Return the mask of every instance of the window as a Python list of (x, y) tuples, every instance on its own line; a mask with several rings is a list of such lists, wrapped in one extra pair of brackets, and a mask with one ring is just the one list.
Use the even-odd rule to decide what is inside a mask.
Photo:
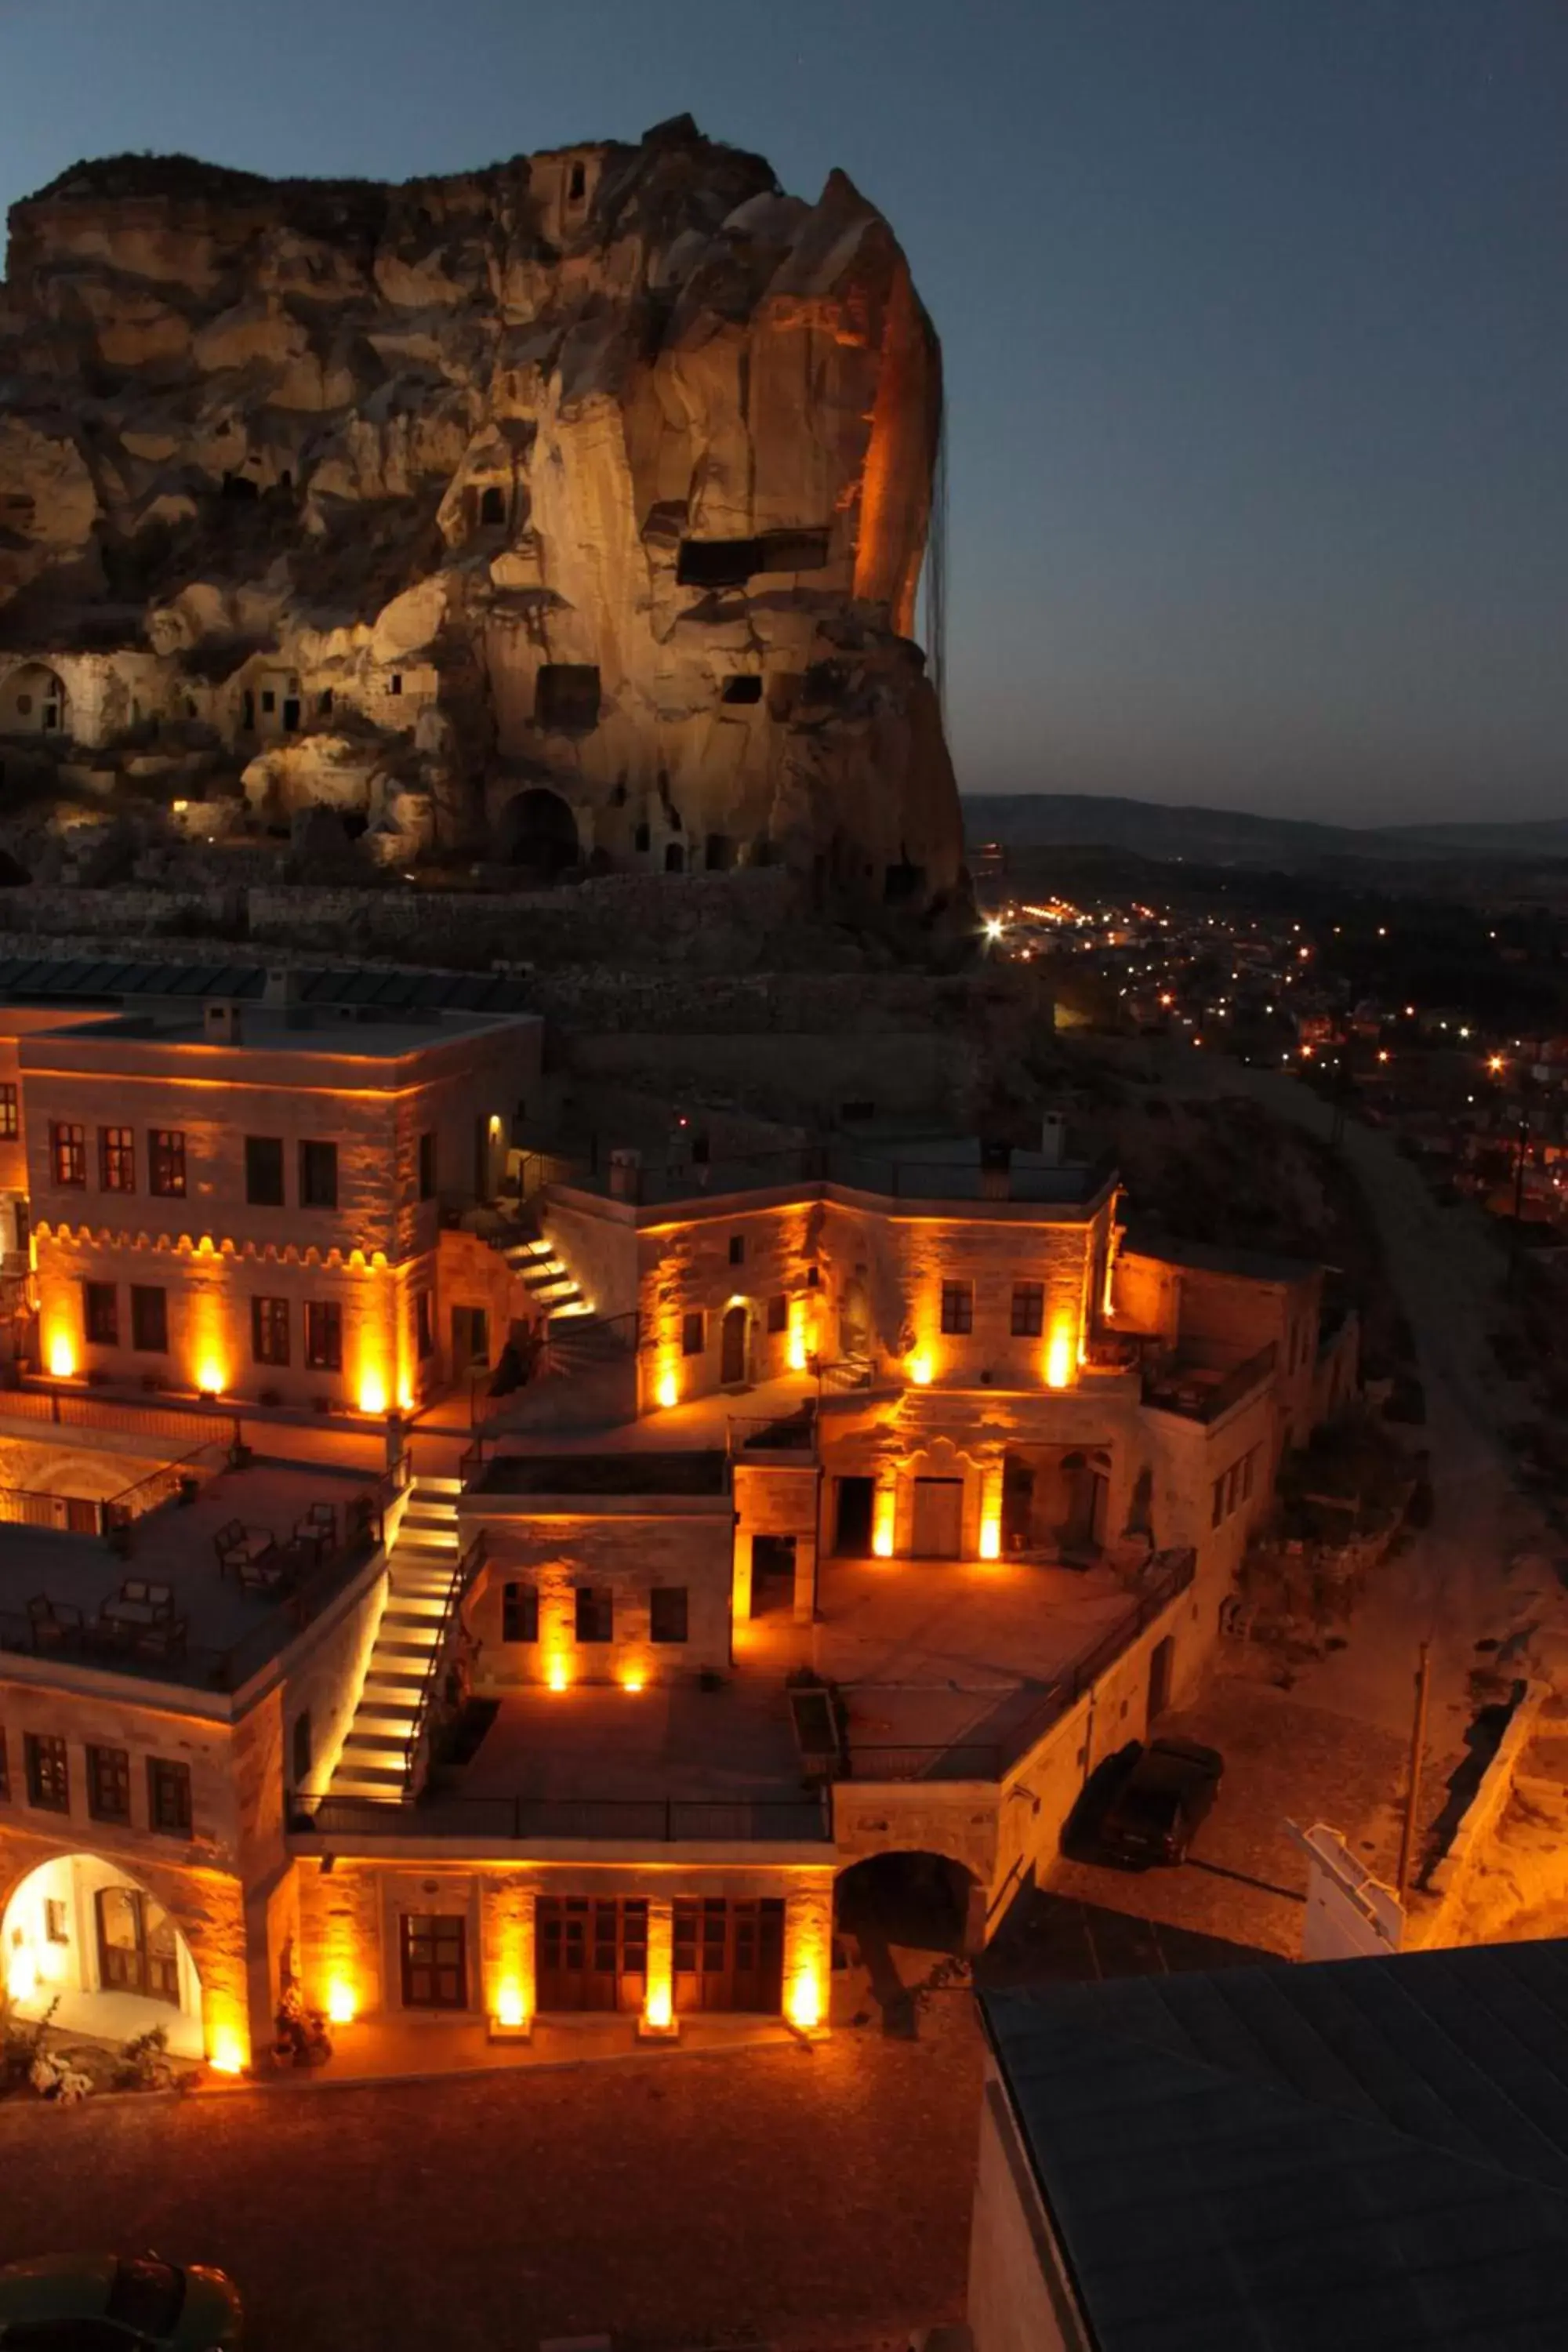
[(266, 714), (273, 714), (276, 709), (276, 690), (271, 688), (264, 688), (261, 693), (260, 700), (262, 712)]
[(724, 678), (721, 690), (721, 701), (727, 705), (755, 705), (763, 699), (763, 679), (759, 674), (734, 674)]
[(568, 200), (573, 203), (582, 202), (585, 194), (585, 166), (580, 160), (570, 164), (568, 184)]
[(677, 583), (700, 588), (742, 587), (763, 565), (762, 543), (757, 538), (710, 540), (682, 540), (677, 559)]
[(653, 1587), (650, 1591), (650, 1639), (656, 1643), (684, 1643), (688, 1638), (688, 1588)]
[(1251, 1499), (1254, 1485), (1254, 1468), (1256, 1451), (1254, 1447), (1243, 1457), (1241, 1465), (1242, 1478), (1242, 1499)]
[(1226, 1486), (1225, 1512), (1226, 1517), (1230, 1516), (1237, 1507), (1238, 1497), (1240, 1468), (1238, 1464), (1233, 1465), (1226, 1476)]
[(185, 1137), (182, 1131), (153, 1129), (150, 1134), (150, 1184), (153, 1194), (166, 1197), (184, 1197), (186, 1188)]
[(421, 1201), (429, 1201), (437, 1196), (437, 1136), (434, 1130), (422, 1132), (418, 1139), (418, 1196)]
[(1040, 1337), (1043, 1331), (1044, 1286), (1041, 1283), (1023, 1282), (1015, 1284), (1012, 1296), (1011, 1332), (1014, 1337)]
[(683, 1356), (689, 1357), (702, 1354), (705, 1347), (705, 1317), (701, 1309), (686, 1312), (682, 1319), (681, 1349)]
[(1213, 1482), (1211, 1504), (1211, 1528), (1216, 1528), (1221, 1525), (1224, 1515), (1224, 1496), (1225, 1483), (1223, 1477)]
[(18, 1090), (16, 1082), (0, 1082), (0, 1139), (16, 1139), (19, 1135)]
[(283, 1145), (281, 1139), (268, 1137), (246, 1137), (245, 1143), (246, 1199), (248, 1204), (282, 1206), (285, 1201)]
[(167, 1293), (163, 1287), (132, 1286), (131, 1293), (132, 1345), (137, 1350), (146, 1352), (167, 1352)]
[(788, 1320), (788, 1300), (784, 1294), (777, 1294), (768, 1298), (766, 1313), (766, 1329), (772, 1336), (787, 1331)]
[(634, 850), (640, 854), (646, 854), (650, 846), (650, 826), (645, 822), (641, 822), (636, 826), (634, 834)]
[(332, 714), (334, 703), (334, 692), (331, 688), (321, 689), (317, 698), (318, 712), (324, 716)]
[(252, 1341), (252, 1360), (258, 1365), (288, 1366), (289, 1360), (289, 1304), (284, 1298), (258, 1297), (251, 1301)]
[(504, 524), (506, 518), (506, 503), (503, 491), (498, 487), (490, 486), (482, 490), (479, 505), (479, 521), (482, 526)]
[(395, 697), (400, 697), (403, 692), (403, 677), (401, 673), (392, 673), (389, 682), (389, 693)]
[(609, 1588), (593, 1588), (584, 1586), (577, 1588), (575, 1594), (575, 1637), (580, 1643), (605, 1643), (613, 1641), (613, 1595)]
[(941, 1331), (945, 1334), (969, 1334), (973, 1331), (973, 1284), (966, 1281), (944, 1281), (942, 1286), (941, 1301)]
[(459, 2010), (467, 2007), (466, 1929), (462, 1916), (416, 1914), (400, 1915), (403, 2002), (405, 2007), (420, 2009)]
[(86, 1751), (89, 1811), (95, 1820), (127, 1822), (131, 1814), (129, 1759), (127, 1751), (119, 1748), (88, 1745)]
[(85, 1337), (88, 1344), (116, 1347), (119, 1341), (117, 1287), (113, 1283), (89, 1282), (83, 1283), (83, 1318)]
[(431, 1294), (425, 1290), (415, 1295), (416, 1358), (422, 1362), (427, 1360), (434, 1352), (435, 1345), (433, 1309)]
[(311, 1718), (308, 1707), (296, 1715), (291, 1728), (290, 1753), (292, 1785), (297, 1791), (304, 1788), (309, 1780), (312, 1767), (313, 1750)]
[(61, 1736), (25, 1734), (24, 1748), (28, 1801), (36, 1808), (65, 1813), (69, 1811), (68, 1769), (66, 1741)]
[(568, 731), (591, 730), (598, 724), (601, 695), (600, 674), (596, 665), (546, 663), (537, 672), (534, 723), (543, 729)]
[(190, 1837), (192, 1831), (192, 1801), (190, 1768), (184, 1764), (154, 1758), (148, 1759), (149, 1825), (155, 1831), (174, 1836)]
[(342, 1307), (337, 1301), (308, 1301), (305, 1306), (305, 1360), (308, 1369), (341, 1371), (342, 1361)]
[(84, 1187), (87, 1182), (85, 1129), (79, 1123), (52, 1122), (50, 1127), (52, 1171), (55, 1184), (64, 1187)]
[(133, 1129), (122, 1127), (109, 1127), (99, 1129), (99, 1181), (101, 1191), (130, 1193), (135, 1191)]
[(509, 1582), (502, 1589), (502, 1641), (509, 1643), (537, 1643), (539, 1636), (539, 1599), (537, 1588), (531, 1584)]
[(45, 1897), (45, 1922), (46, 1940), (51, 1944), (67, 1945), (70, 1940), (68, 1906), (63, 1898)]
[(746, 1243), (744, 1234), (736, 1234), (730, 1235), (728, 1243), (728, 1261), (731, 1265), (740, 1265), (744, 1263), (746, 1252)]
[(299, 1197), (301, 1207), (335, 1208), (338, 1204), (338, 1156), (336, 1143), (307, 1139), (299, 1146)]

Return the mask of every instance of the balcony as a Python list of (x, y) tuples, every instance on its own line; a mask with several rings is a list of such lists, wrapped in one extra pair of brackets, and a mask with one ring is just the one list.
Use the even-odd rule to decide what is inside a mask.
[(1205, 1424), (1214, 1423), (1272, 1380), (1278, 1350), (1272, 1342), (1228, 1370), (1179, 1361), (1163, 1368), (1145, 1367), (1142, 1392), (1145, 1404)]

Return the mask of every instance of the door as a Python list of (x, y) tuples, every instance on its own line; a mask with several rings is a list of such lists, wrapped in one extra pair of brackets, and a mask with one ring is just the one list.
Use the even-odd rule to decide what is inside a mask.
[(285, 698), (282, 707), (282, 723), (285, 733), (298, 732), (300, 724), (301, 706), (298, 697), (289, 696)]
[(956, 1559), (961, 1554), (963, 1484), (962, 1479), (917, 1477), (914, 1482), (911, 1549), (914, 1557)]
[(540, 1897), (537, 1902), (536, 1927), (537, 2003), (541, 2011), (640, 2011), (647, 1992), (647, 1902), (637, 1898)]
[(677, 2014), (703, 2011), (739, 2011), (776, 2014), (782, 2006), (784, 1906), (781, 1898), (741, 1901), (710, 1898), (676, 1898), (673, 1906), (673, 1968)]
[(100, 1888), (95, 1898), (101, 1989), (123, 1991), (179, 2006), (177, 1933), (163, 1906), (139, 1890), (121, 1885)]
[(465, 1920), (460, 1916), (405, 1914), (400, 1918), (403, 2006), (426, 2010), (462, 2010), (468, 2007)]
[(1158, 1718), (1169, 1706), (1173, 1668), (1173, 1637), (1167, 1635), (1157, 1643), (1151, 1654), (1145, 1733), (1152, 1731)]
[(452, 1377), (458, 1378), (470, 1370), (489, 1368), (489, 1353), (487, 1309), (468, 1307), (453, 1307), (450, 1316)]
[(721, 1335), (721, 1385), (732, 1385), (745, 1381), (746, 1373), (748, 1312), (745, 1307), (737, 1305), (728, 1308), (723, 1317)]
[(751, 1614), (753, 1619), (775, 1610), (792, 1610), (794, 1601), (797, 1539), (795, 1536), (760, 1533), (752, 1537)]
[(837, 1478), (835, 1550), (840, 1557), (867, 1558), (871, 1552), (874, 1483), (870, 1476), (848, 1475)]

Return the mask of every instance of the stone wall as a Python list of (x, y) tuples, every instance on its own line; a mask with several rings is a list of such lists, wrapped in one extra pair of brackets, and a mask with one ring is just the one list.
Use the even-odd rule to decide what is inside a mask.
[[(689, 1510), (633, 1501), (593, 1514), (573, 1513), (559, 1498), (542, 1498), (527, 1517), (497, 1516), (482, 1494), (474, 1498), (474, 1517), (487, 1528), (487, 1565), (464, 1613), (477, 1645), (474, 1687), (486, 1692), (547, 1683), (554, 1674), (574, 1684), (688, 1679), (700, 1668), (724, 1669), (729, 1664), (732, 1557), (732, 1514), (728, 1507)], [(613, 1640), (579, 1644), (574, 1633), (575, 1592), (583, 1585), (608, 1591), (613, 1595)], [(688, 1637), (684, 1644), (653, 1641), (650, 1630), (650, 1591), (657, 1587), (685, 1589), (688, 1598)], [(539, 1633), (533, 1643), (503, 1640), (504, 1588), (509, 1581), (533, 1587), (539, 1593)]]

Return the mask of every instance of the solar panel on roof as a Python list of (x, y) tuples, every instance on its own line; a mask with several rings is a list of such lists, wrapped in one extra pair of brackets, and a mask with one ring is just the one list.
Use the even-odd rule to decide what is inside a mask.
[(212, 968), (185, 965), (178, 968), (170, 993), (180, 996), (206, 995)]
[(134, 963), (113, 962), (104, 965), (104, 988), (116, 993), (125, 992), (130, 982), (140, 975), (142, 967)]
[(378, 1005), (403, 1008), (407, 1006), (413, 999), (409, 975), (395, 971), (381, 974), (369, 1000)]

